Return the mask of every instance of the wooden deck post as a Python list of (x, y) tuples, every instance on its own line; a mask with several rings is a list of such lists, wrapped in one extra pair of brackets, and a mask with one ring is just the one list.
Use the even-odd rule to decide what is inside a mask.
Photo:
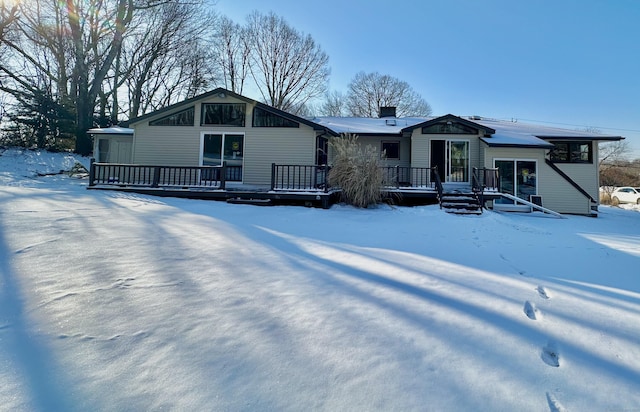
[(274, 191), (275, 189), (276, 175), (276, 164), (274, 163), (272, 163), (271, 172), (271, 191)]
[(226, 186), (227, 163), (226, 161), (225, 161), (223, 161), (221, 170), (220, 175), (220, 188), (221, 190), (225, 190)]
[(94, 186), (95, 184), (95, 158), (91, 158), (90, 160), (89, 177), (89, 186)]

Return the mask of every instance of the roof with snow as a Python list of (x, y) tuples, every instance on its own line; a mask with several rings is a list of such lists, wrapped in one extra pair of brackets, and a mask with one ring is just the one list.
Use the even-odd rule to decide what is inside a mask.
[(340, 117), (316, 117), (311, 120), (337, 133), (351, 133), (355, 134), (384, 136), (401, 135), (417, 128), (447, 120), (455, 120), (475, 127), (485, 131), (485, 136), (480, 139), (490, 146), (499, 147), (515, 147), (550, 148), (554, 146), (548, 140), (597, 140), (612, 141), (624, 139), (620, 136), (606, 135), (583, 131), (558, 128), (517, 122), (483, 118), (477, 116), (469, 117), (460, 117), (449, 114), (444, 116), (436, 117), (416, 117), (396, 118), (392, 117), (374, 118)]
[(126, 128), (118, 126), (113, 126), (108, 128), (97, 128), (89, 129), (88, 132), (90, 134), (102, 134), (123, 135), (134, 135), (134, 130), (130, 128)]
[(312, 121), (328, 128), (339, 134), (345, 133), (377, 135), (400, 134), (406, 128), (429, 120), (429, 118), (423, 117), (413, 117), (397, 118), (393, 117), (373, 118), (349, 117), (314, 117)]

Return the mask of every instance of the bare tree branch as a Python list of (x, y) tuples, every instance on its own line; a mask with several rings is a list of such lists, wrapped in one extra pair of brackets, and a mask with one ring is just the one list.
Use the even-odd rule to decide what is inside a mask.
[(252, 63), (250, 69), (253, 78), (265, 102), (277, 108), (294, 112), (312, 98), (320, 96), (325, 92), (330, 71), (328, 65), (328, 57), (309, 35), (305, 36), (292, 28), (281, 18), (272, 13), (265, 15), (255, 12), (248, 17), (247, 32), (247, 38), (251, 48)]
[(430, 105), (405, 82), (388, 75), (382, 75), (377, 72), (370, 73), (358, 72), (348, 86), (347, 99), (347, 109), (350, 115), (360, 117), (378, 117), (380, 108), (391, 106), (396, 107), (398, 117), (413, 116), (429, 116), (432, 112)]

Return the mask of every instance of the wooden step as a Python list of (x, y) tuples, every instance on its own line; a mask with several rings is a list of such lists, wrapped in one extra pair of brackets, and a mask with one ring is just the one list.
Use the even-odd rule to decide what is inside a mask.
[(460, 214), (475, 214), (477, 215), (482, 213), (482, 206), (476, 197), (471, 193), (445, 193), (441, 198), (441, 206), (447, 213)]

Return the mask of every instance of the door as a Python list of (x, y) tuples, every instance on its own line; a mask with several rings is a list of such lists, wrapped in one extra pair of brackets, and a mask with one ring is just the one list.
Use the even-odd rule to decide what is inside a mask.
[[(537, 180), (536, 176), (537, 170), (537, 163), (533, 160), (515, 160), (508, 159), (504, 160), (494, 160), (495, 166), (499, 171), (501, 191), (515, 196), (525, 200), (530, 200), (530, 195), (537, 195)], [(515, 202), (511, 200), (502, 198), (496, 201), (497, 203), (510, 204)]]
[(242, 176), (244, 144), (244, 135), (240, 134), (208, 133), (202, 133), (202, 166), (221, 166), (225, 161), (227, 165), (227, 181), (242, 181)]
[(463, 140), (431, 140), (431, 167), (437, 167), (440, 177), (443, 182), (457, 182), (466, 183), (470, 182), (469, 175), (470, 159), (469, 141)]
[(433, 168), (437, 168), (438, 173), (442, 181), (445, 181), (446, 173), (446, 158), (445, 154), (446, 142), (445, 140), (431, 140), (431, 161), (430, 166)]
[(117, 141), (117, 158), (116, 163), (127, 164), (131, 163), (131, 155), (132, 143), (127, 141)]

